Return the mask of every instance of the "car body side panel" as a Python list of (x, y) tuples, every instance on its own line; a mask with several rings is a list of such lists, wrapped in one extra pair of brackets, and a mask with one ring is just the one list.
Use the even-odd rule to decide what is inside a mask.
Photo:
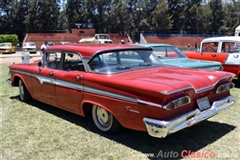
[[(40, 101), (71, 112), (83, 116), (91, 113), (91, 106), (97, 105), (105, 109), (113, 115), (122, 126), (131, 129), (143, 131), (147, 131), (146, 124), (144, 118), (154, 119), (155, 121), (167, 122), (182, 116), (187, 119), (193, 115), (186, 115), (197, 110), (201, 112), (220, 100), (230, 96), (229, 90), (233, 87), (231, 80), (234, 75), (231, 73), (219, 71), (211, 71), (172, 67), (163, 66), (155, 56), (157, 64), (139, 68), (139, 64), (137, 62), (137, 68), (132, 67), (121, 69), (115, 72), (102, 72), (91, 70), (87, 70), (86, 72), (74, 70), (61, 70), (65, 59), (62, 58), (59, 62), (59, 67), (54, 69), (49, 67), (47, 62), (51, 62), (44, 58), (49, 53), (45, 51), (42, 62), (29, 64), (14, 64), (9, 66), (12, 77), (17, 76), (22, 79), (33, 98)], [(110, 52), (129, 51), (136, 50), (145, 55), (148, 53), (152, 54), (152, 50), (143, 47), (122, 45), (68, 45), (62, 46), (50, 46), (48, 51), (54, 51), (61, 52), (61, 55), (66, 54), (62, 52), (72, 52), (79, 53), (88, 58), (98, 58), (99, 55)], [(198, 105), (197, 100), (202, 99), (203, 97), (207, 107), (202, 108)], [(84, 62), (85, 68), (90, 68), (90, 63), (95, 61)], [(143, 58), (147, 61), (147, 56)], [(225, 103), (225, 101), (220, 101), (220, 103)], [(116, 68), (114, 63), (113, 67)]]
[(55, 71), (52, 70), (43, 68), (39, 71), (38, 67), (34, 67), (33, 74), (32, 73), (33, 94), (34, 98), (43, 102), (45, 102), (52, 105), (57, 105), (56, 95), (55, 88), (55, 78), (50, 74)]
[(62, 108), (79, 114), (83, 114), (84, 113), (80, 113), (80, 102), (82, 101), (83, 97), (83, 84), (84, 72), (79, 72), (75, 71), (69, 72), (63, 71), (59, 71), (55, 73), (54, 76), (56, 79), (55, 85), (56, 87), (56, 93), (57, 105)]
[[(240, 68), (240, 53), (215, 53), (216, 55), (216, 60), (212, 60), (215, 61), (217, 61), (222, 63), (223, 67), (223, 70), (229, 72), (234, 73), (236, 76), (237, 77), (239, 76)], [(201, 54), (202, 53), (197, 52), (187, 51), (183, 53), (189, 57), (189, 58), (196, 59), (202, 59), (208, 60), (212, 59), (208, 57), (210, 57), (212, 53), (207, 53), (206, 55), (206, 52)]]

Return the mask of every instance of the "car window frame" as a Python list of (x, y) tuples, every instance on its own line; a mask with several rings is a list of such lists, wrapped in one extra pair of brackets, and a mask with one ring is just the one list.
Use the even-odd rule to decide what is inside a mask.
[[(66, 51), (50, 50), (46, 50), (44, 53), (43, 57), (42, 58), (42, 63), (44, 68), (52, 69), (57, 70), (70, 72), (68, 71), (81, 71), (86, 72), (86, 66), (84, 64), (82, 55), (80, 53), (71, 51)], [(64, 62), (66, 59), (66, 55), (68, 54), (74, 54), (78, 56), (82, 62), (82, 65), (84, 69), (82, 70), (64, 70), (63, 68)], [(54, 68), (48, 67), (49, 54), (56, 54), (54, 53), (59, 53), (61, 55), (59, 63), (59, 67), (58, 68)]]

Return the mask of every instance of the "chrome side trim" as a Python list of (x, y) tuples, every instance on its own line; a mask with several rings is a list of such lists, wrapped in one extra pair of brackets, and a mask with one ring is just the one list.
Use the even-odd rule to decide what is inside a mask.
[(9, 73), (10, 72), (12, 71), (15, 72), (20, 73), (26, 75), (31, 76), (32, 74), (28, 72), (18, 70), (10, 69)]
[(97, 89), (95, 88), (84, 86), (84, 91), (86, 92), (102, 95), (107, 96), (113, 98), (115, 98), (127, 101), (136, 103), (137, 101), (137, 99), (135, 98), (130, 97), (114, 93), (102, 90)]
[(180, 92), (184, 90), (190, 89), (194, 89), (195, 93), (198, 93), (196, 94), (203, 92), (213, 89), (218, 82), (219, 84), (219, 81), (223, 80), (221, 79), (226, 79), (231, 77), (233, 76), (227, 76), (220, 78), (218, 81), (211, 85), (206, 87), (201, 88), (197, 90), (192, 86), (190, 86), (177, 90), (176, 90), (169, 92), (165, 91), (163, 92), (159, 92), (166, 95), (169, 95), (175, 93)]
[(55, 82), (55, 78), (51, 78), (49, 77), (43, 76), (36, 74), (32, 74), (32, 77), (34, 77), (40, 81), (38, 82), (42, 85), (44, 83), (54, 84)]
[(12, 70), (12, 71), (26, 75), (28, 75), (34, 77), (39, 80), (40, 84), (46, 83), (55, 84), (55, 85), (78, 90), (101, 95), (109, 97), (118, 99), (127, 101), (136, 103), (138, 102), (136, 98), (126, 96), (115, 93), (110, 92), (94, 88), (86, 86), (80, 85), (82, 84), (77, 84), (75, 83), (62, 80), (60, 80), (53, 78), (48, 77), (36, 74), (32, 74), (27, 72), (16, 70)]
[(166, 91), (160, 92), (161, 94), (168, 95), (179, 92), (189, 89), (194, 89), (194, 87), (190, 86), (183, 88), (169, 92)]
[(55, 84), (55, 85), (60, 86), (67, 88), (74, 89), (79, 91), (83, 91), (83, 87), (84, 89), (83, 85), (70, 82), (56, 79)]
[(137, 99), (137, 101), (138, 103), (152, 106), (156, 107), (163, 108), (163, 106), (159, 104), (149, 102), (139, 99)]
[(209, 118), (215, 115), (221, 111), (229, 107), (235, 103), (234, 100), (235, 96), (231, 95), (230, 96), (214, 102), (210, 108), (201, 112), (198, 108), (194, 110), (179, 116), (170, 120), (161, 120), (144, 117), (143, 120), (144, 123), (147, 131), (149, 135), (155, 137), (159, 138), (163, 138), (167, 136), (169, 134), (171, 134), (200, 122)]

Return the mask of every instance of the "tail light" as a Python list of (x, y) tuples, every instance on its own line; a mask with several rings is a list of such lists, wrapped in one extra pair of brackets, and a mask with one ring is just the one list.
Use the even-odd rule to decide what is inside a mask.
[(189, 96), (186, 96), (179, 98), (170, 102), (166, 105), (163, 106), (164, 109), (169, 110), (177, 108), (188, 104), (192, 101), (191, 100)]
[(234, 85), (233, 83), (227, 83), (222, 85), (221, 85), (217, 88), (216, 92), (217, 94), (231, 89), (235, 86)]

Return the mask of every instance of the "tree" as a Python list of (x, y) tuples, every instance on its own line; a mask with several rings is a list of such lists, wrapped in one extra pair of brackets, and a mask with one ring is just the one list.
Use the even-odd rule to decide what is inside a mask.
[(188, 17), (185, 17), (184, 10), (184, 4), (185, 0), (167, 0), (169, 10), (168, 11), (169, 15), (171, 16), (171, 20), (173, 23), (172, 29), (169, 30), (173, 33), (183, 33), (184, 31), (184, 19)]
[(161, 0), (154, 6), (149, 10), (152, 11), (148, 14), (151, 15), (147, 18), (149, 23), (149, 30), (154, 32), (157, 33), (168, 33), (168, 32), (172, 27), (172, 22), (174, 22), (170, 19), (173, 18), (169, 15), (168, 10), (168, 6), (165, 2), (164, 0)]
[(49, 32), (53, 30), (57, 27), (58, 22), (58, 18), (60, 11), (60, 0), (35, 0), (31, 1), (28, 1), (28, 4), (26, 4), (27, 8), (27, 16), (23, 23), (25, 23), (27, 27), (27, 31), (34, 32)]
[(222, 8), (222, 0), (210, 0), (209, 4), (212, 11), (212, 22), (210, 31), (214, 34), (217, 33), (219, 33), (219, 30), (222, 25), (223, 27), (223, 18), (225, 17), (224, 12)]
[(211, 10), (209, 5), (208, 4), (204, 4), (200, 6), (197, 9), (197, 15), (196, 17), (197, 21), (196, 28), (196, 32), (200, 34), (202, 33), (203, 34), (207, 34), (211, 33), (210, 28), (211, 28), (212, 20), (212, 10)]

